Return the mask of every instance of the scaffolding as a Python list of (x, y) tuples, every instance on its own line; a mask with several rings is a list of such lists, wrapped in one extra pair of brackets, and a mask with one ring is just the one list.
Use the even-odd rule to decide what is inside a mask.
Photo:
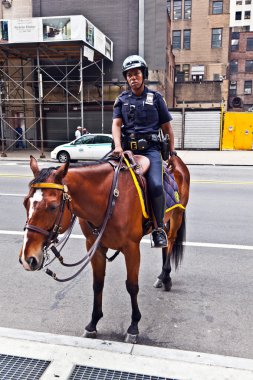
[[(40, 157), (44, 157), (45, 146), (49, 147), (52, 142), (46, 135), (46, 122), (52, 122), (62, 119), (67, 127), (61, 132), (64, 136), (62, 141), (70, 140), (73, 132), (73, 122), (77, 122), (84, 129), (84, 101), (92, 101), (97, 103), (101, 110), (101, 132), (104, 133), (104, 60), (105, 56), (95, 50), (93, 63), (84, 56), (84, 42), (67, 42), (26, 44), (22, 43), (1, 45), (0, 52), (0, 115), (1, 157), (7, 156), (8, 151), (17, 148), (23, 148), (27, 147), (35, 149), (40, 152)], [(55, 116), (49, 117), (45, 116), (45, 111), (50, 107), (56, 110), (64, 110), (66, 117)], [(84, 74), (85, 70), (93, 72), (93, 78), (86, 81)], [(80, 111), (79, 114), (75, 112), (76, 117), (70, 114), (70, 110)], [(59, 136), (57, 142), (61, 141)], [(97, 97), (95, 91), (98, 91)]]

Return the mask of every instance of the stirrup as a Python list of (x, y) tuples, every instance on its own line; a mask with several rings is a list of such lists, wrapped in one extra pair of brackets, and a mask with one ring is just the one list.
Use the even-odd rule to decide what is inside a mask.
[[(151, 248), (163, 248), (168, 247), (168, 242), (167, 235), (163, 228), (159, 227), (156, 229), (154, 229), (150, 235), (151, 243)], [(159, 243), (154, 241), (153, 233), (159, 233), (161, 235), (161, 239), (159, 240), (163, 239), (164, 240)]]

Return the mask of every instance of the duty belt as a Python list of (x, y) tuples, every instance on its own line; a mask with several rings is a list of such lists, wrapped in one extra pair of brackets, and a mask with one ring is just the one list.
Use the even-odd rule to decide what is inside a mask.
[(124, 149), (137, 150), (144, 150), (150, 147), (151, 146), (158, 145), (160, 144), (160, 140), (157, 134), (129, 134), (131, 135), (127, 135), (123, 136), (123, 139)]

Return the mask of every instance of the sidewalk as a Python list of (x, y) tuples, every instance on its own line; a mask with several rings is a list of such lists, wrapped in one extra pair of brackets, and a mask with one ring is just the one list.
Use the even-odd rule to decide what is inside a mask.
[[(253, 151), (214, 151), (188, 150), (190, 151), (182, 150), (178, 150), (178, 154), (186, 164), (191, 165), (229, 165), (238, 166), (253, 166)], [(35, 150), (16, 150), (14, 151), (7, 152), (7, 157), (0, 157), (0, 162), (3, 161), (17, 160), (18, 161), (29, 160), (30, 155), (32, 155), (39, 161), (45, 161), (58, 162), (50, 159), (50, 152), (44, 152), (45, 158), (40, 158), (40, 152)]]
[[(64, 380), (70, 379), (105, 380), (122, 380), (127, 379), (156, 380), (253, 380), (253, 360), (240, 358), (169, 349), (125, 343), (113, 342), (83, 338), (20, 330), (0, 328), (0, 378), (8, 379), (49, 380), (57, 379)], [(24, 376), (25, 369), (33, 372), (31, 377)], [(1, 365), (1, 356), (5, 358), (5, 366)], [(41, 365), (45, 365), (42, 371), (37, 375)], [(80, 376), (85, 373), (85, 377)]]

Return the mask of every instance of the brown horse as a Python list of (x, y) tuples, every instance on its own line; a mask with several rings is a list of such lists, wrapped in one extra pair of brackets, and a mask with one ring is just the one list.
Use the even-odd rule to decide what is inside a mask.
[[(20, 254), (20, 261), (26, 270), (38, 270), (43, 267), (45, 246), (47, 241), (57, 232), (63, 233), (68, 227), (73, 214), (77, 215), (83, 233), (86, 238), (86, 246), (89, 251), (96, 239), (93, 227), (101, 227), (106, 213), (108, 200), (115, 170), (108, 162), (85, 163), (81, 166), (75, 165), (71, 168), (67, 163), (58, 168), (39, 169), (36, 159), (31, 156), (30, 165), (35, 178), (30, 184), (29, 193), (23, 202), (27, 212), (27, 221), (23, 244)], [(95, 337), (97, 323), (103, 315), (102, 308), (102, 296), (106, 265), (106, 253), (109, 248), (120, 251), (124, 254), (127, 272), (126, 288), (131, 297), (132, 313), (131, 323), (127, 331), (126, 341), (135, 342), (139, 333), (138, 324), (141, 318), (137, 300), (139, 288), (138, 281), (140, 262), (140, 242), (143, 236), (143, 226), (145, 221), (136, 189), (129, 171), (120, 171), (117, 184), (117, 196), (114, 207), (100, 241), (92, 258), (94, 302), (91, 320), (85, 329), (85, 335)], [(170, 224), (168, 234), (169, 246), (163, 254), (174, 254), (176, 266), (182, 257), (182, 250), (172, 250), (184, 218), (184, 211), (178, 207), (166, 215), (165, 222)], [(188, 199), (190, 178), (188, 170), (179, 157), (173, 157), (172, 164), (179, 187), (182, 204), (186, 206)], [(168, 271), (160, 278), (165, 284), (168, 279)], [(61, 206), (65, 203), (67, 207)], [(169, 259), (165, 270), (167, 270)]]

